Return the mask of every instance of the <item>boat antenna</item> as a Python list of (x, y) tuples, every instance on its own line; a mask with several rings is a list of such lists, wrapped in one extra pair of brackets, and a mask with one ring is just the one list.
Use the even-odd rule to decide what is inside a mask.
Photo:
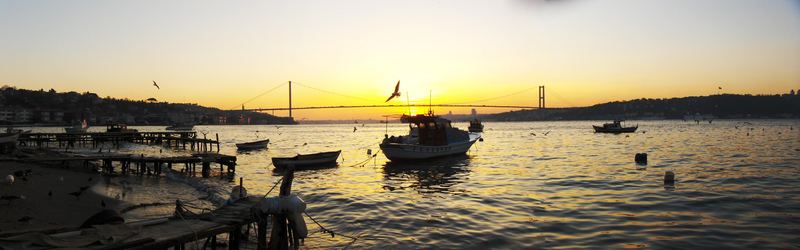
[(409, 111), (409, 116), (412, 116), (411, 111), (410, 100), (409, 93), (407, 90), (407, 96), (406, 94), (407, 100), (407, 104)]
[(429, 89), (429, 112), (428, 110), (429, 115), (433, 115), (432, 108), (432, 90)]

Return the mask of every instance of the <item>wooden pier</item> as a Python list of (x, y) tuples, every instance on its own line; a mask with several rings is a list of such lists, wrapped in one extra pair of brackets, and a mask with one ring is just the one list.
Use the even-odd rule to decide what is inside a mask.
[(218, 134), (213, 139), (201, 138), (197, 138), (196, 132), (190, 131), (179, 131), (175, 132), (110, 132), (88, 133), (30, 133), (20, 134), (18, 141), (20, 146), (28, 146), (41, 148), (55, 146), (59, 148), (73, 148), (77, 146), (86, 147), (97, 148), (102, 146), (106, 143), (110, 143), (114, 148), (119, 148), (122, 142), (138, 143), (148, 145), (160, 145), (168, 148), (188, 150), (205, 152), (212, 151), (219, 151), (220, 144)]
[(226, 173), (229, 175), (235, 173), (237, 157), (233, 156), (215, 153), (197, 153), (190, 156), (158, 157), (140, 155), (120, 154), (86, 155), (78, 155), (65, 157), (30, 159), (25, 159), (24, 162), (56, 162), (64, 165), (68, 162), (82, 162), (83, 166), (88, 166), (93, 162), (98, 162), (103, 173), (110, 174), (117, 174), (117, 167), (119, 167), (119, 173), (125, 175), (131, 174), (142, 175), (162, 175), (162, 167), (166, 167), (170, 169), (174, 167), (184, 167), (179, 170), (194, 177), (197, 172), (197, 165), (201, 165), (201, 176), (207, 179), (211, 174), (212, 164), (218, 165), (220, 173)]

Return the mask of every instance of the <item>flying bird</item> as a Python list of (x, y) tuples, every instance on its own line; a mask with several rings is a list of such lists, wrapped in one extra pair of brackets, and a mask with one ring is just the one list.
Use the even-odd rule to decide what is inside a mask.
[(719, 88), (717, 89), (722, 90), (722, 87), (720, 86), (717, 87)]
[(353, 132), (356, 132), (357, 130), (357, 129), (354, 125)]
[(385, 102), (387, 102), (394, 98), (395, 97), (400, 97), (399, 87), (400, 81), (398, 81), (395, 87), (395, 89), (393, 93), (391, 95)]
[(154, 81), (153, 82), (153, 86), (154, 86), (158, 89), (160, 90), (160, 88), (158, 84)]

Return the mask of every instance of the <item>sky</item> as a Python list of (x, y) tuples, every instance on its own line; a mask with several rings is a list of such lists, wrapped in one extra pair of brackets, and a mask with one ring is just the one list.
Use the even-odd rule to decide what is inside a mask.
[[(508, 0), (427, 0), (379, 1), (368, 0), (230, 1), (85, 1), (0, 0), (0, 84), (29, 89), (55, 89), (59, 91), (89, 91), (104, 96), (141, 100), (153, 97), (160, 101), (192, 103), (226, 109), (288, 106), (288, 81), (293, 81), (293, 106), (383, 104), (399, 79), (403, 96), (388, 103), (397, 104), (431, 102), (538, 106), (537, 86), (546, 85), (547, 107), (575, 107), (619, 100), (692, 96), (725, 93), (776, 94), (800, 88), (800, 0)], [(382, 114), (400, 114), (407, 109), (295, 110), (295, 119), (381, 119)], [(467, 113), (469, 109), (437, 108), (437, 112)], [(507, 109), (478, 109), (482, 113), (507, 111)], [(156, 80), (162, 89), (151, 86)]]

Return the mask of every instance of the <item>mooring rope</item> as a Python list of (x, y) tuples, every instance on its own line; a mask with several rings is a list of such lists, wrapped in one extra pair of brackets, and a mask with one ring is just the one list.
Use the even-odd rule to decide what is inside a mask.
[[(303, 213), (310, 219), (318, 226), (320, 227), (320, 231), (318, 232), (330, 234), (332, 236), (330, 237), (335, 237), (336, 233), (333, 231), (326, 228), (322, 225), (305, 211)], [(351, 236), (344, 234), (339, 234), (340, 236), (354, 240), (348, 244), (348, 246), (353, 244), (359, 238), (352, 236)]]

